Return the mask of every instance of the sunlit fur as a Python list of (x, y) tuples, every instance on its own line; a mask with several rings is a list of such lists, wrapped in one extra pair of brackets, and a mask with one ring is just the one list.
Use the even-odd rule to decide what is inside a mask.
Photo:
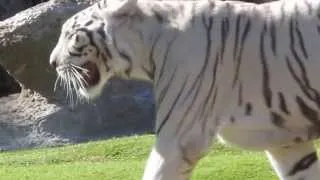
[[(283, 180), (317, 180), (320, 176), (318, 157), (312, 142), (320, 137), (320, 83), (319, 79), (320, 55), (320, 0), (286, 0), (258, 5), (249, 3), (202, 0), (196, 1), (104, 0), (68, 19), (64, 25), (57, 45), (51, 54), (50, 63), (56, 65), (59, 77), (70, 93), (72, 88), (90, 98), (97, 97), (110, 77), (117, 76), (149, 80), (153, 83), (156, 103), (156, 124), (155, 128), (156, 140), (145, 169), (143, 180), (185, 180), (189, 179), (196, 164), (206, 153), (216, 135), (226, 142), (247, 149), (265, 151), (278, 177)], [(89, 87), (85, 84), (86, 75), (94, 77), (92, 68), (84, 66), (89, 62), (96, 64), (101, 78)], [(80, 68), (85, 68), (89, 71), (82, 74)]]

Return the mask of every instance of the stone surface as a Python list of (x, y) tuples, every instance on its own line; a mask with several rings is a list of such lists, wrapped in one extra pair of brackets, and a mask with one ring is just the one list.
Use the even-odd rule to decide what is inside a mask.
[[(37, 4), (47, 1), (48, 0), (0, 0), (0, 21), (5, 19), (11, 16), (20, 11), (28, 8)], [(20, 87), (17, 81), (15, 81), (13, 77), (9, 75), (5, 69), (0, 65), (0, 97), (10, 95), (8, 94), (16, 93), (20, 92)]]

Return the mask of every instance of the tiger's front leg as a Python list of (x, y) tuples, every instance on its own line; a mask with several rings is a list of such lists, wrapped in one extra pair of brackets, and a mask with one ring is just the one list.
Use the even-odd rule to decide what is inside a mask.
[(191, 173), (198, 161), (207, 151), (212, 141), (212, 136), (210, 132), (206, 133), (202, 131), (199, 124), (195, 125), (190, 129), (185, 129), (183, 134), (176, 134), (171, 130), (177, 129), (169, 122), (167, 129), (163, 129), (161, 133), (157, 137), (155, 146), (154, 146), (147, 162), (143, 178), (143, 180), (186, 180), (190, 179)]
[(281, 180), (320, 180), (320, 172), (319, 163), (316, 150), (312, 142), (301, 143), (297, 144), (287, 147), (276, 148), (268, 150), (267, 153), (269, 159), (274, 169)]

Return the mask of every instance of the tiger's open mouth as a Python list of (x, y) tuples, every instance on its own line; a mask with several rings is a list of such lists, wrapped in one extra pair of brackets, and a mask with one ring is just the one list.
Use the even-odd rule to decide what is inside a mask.
[(89, 88), (99, 83), (100, 79), (100, 74), (98, 68), (96, 64), (91, 62), (87, 62), (81, 66), (86, 71), (82, 70), (81, 69), (80, 73), (84, 79), (86, 83), (85, 82), (85, 87), (88, 88)]

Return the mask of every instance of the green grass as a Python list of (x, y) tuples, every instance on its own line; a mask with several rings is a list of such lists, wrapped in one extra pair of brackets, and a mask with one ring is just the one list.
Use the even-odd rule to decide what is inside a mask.
[[(143, 136), (136, 136), (88, 143), (54, 148), (47, 148), (32, 150), (24, 150), (12, 152), (6, 152), (0, 153), (0, 179), (3, 180), (103, 180), (140, 180), (142, 175), (145, 163), (154, 140), (154, 136), (148, 135)], [(210, 151), (208, 155), (200, 161), (194, 172), (192, 180), (208, 180), (212, 179), (217, 180), (277, 180), (263, 152), (251, 152), (223, 146), (215, 143), (214, 149)]]

